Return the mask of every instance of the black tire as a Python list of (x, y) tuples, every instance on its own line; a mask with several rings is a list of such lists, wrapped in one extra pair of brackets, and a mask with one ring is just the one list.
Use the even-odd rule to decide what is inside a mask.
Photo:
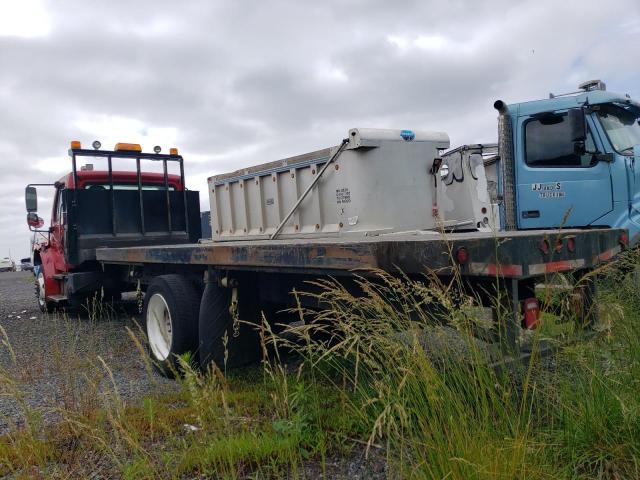
[(260, 322), (256, 299), (251, 296), (255, 292), (250, 283), (238, 286), (238, 317), (239, 321), (235, 323), (230, 311), (232, 289), (219, 287), (216, 283), (207, 283), (201, 300), (199, 320), (199, 333), (200, 343), (199, 348), (200, 364), (203, 369), (207, 369), (213, 363), (224, 372), (227, 368), (235, 368), (253, 363), (261, 358), (262, 352), (259, 332), (256, 325)]
[[(198, 316), (200, 301), (197, 289), (188, 279), (180, 275), (172, 274), (160, 276), (154, 279), (147, 289), (144, 300), (143, 314), (148, 342), (149, 354), (154, 365), (159, 372), (166, 377), (173, 378), (180, 373), (179, 363), (177, 357), (191, 352), (192, 362), (198, 363), (196, 355), (198, 344)], [(169, 329), (160, 327), (160, 313), (165, 307), (168, 314)], [(165, 315), (162, 319), (166, 325), (167, 319)]]

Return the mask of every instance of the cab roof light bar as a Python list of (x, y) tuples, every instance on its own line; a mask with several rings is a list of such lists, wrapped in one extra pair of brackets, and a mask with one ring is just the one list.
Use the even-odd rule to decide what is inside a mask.
[[(114, 202), (113, 183), (113, 171), (112, 158), (127, 158), (135, 160), (138, 185), (141, 232), (143, 236), (147, 234), (144, 223), (144, 206), (142, 188), (141, 160), (161, 161), (163, 164), (164, 182), (167, 206), (167, 219), (169, 231), (173, 231), (173, 224), (171, 216), (171, 202), (169, 192), (167, 161), (178, 162), (180, 171), (180, 182), (182, 189), (187, 237), (189, 233), (189, 216), (183, 159), (175, 147), (170, 148), (169, 154), (161, 154), (161, 147), (155, 145), (153, 153), (144, 153), (140, 144), (120, 142), (116, 144), (113, 151), (105, 150), (100, 150), (101, 143), (97, 140), (92, 143), (93, 150), (83, 149), (80, 141), (72, 140), (70, 146), (69, 155), (72, 161), (72, 171), (74, 186), (78, 185), (77, 157), (107, 157), (109, 180), (111, 195), (112, 231), (115, 236), (117, 229), (113, 208)], [(77, 201), (77, 188), (74, 188), (74, 201)], [(91, 169), (84, 165), (80, 171), (86, 171)]]

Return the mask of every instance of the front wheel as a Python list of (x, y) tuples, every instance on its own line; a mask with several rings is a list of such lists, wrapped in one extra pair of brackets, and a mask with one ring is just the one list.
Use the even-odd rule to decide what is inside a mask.
[(51, 302), (47, 301), (46, 296), (46, 288), (44, 272), (42, 266), (40, 266), (36, 279), (35, 286), (36, 290), (36, 294), (38, 305), (40, 309), (43, 313), (51, 313), (53, 310), (53, 306)]
[(171, 274), (157, 277), (150, 285), (145, 295), (143, 311), (149, 348), (149, 352), (155, 366), (160, 373), (171, 378), (181, 370), (177, 357), (188, 353), (193, 354), (191, 358), (195, 360), (195, 353), (198, 346), (198, 314), (200, 301), (197, 290), (186, 278), (180, 275)]

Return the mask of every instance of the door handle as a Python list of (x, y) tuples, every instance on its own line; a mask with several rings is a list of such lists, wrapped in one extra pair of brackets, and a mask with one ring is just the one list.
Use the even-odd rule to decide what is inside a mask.
[(529, 210), (527, 211), (522, 211), (522, 218), (528, 219), (529, 218), (539, 218), (540, 216), (540, 211), (538, 210)]

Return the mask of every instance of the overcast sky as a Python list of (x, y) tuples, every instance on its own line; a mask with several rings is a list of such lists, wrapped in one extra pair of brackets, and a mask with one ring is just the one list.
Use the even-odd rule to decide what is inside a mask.
[[(634, 0), (584, 1), (481, 1), (295, 0), (172, 1), (0, 0), (0, 257), (11, 255), (17, 259), (29, 254), (29, 233), (25, 223), (24, 185), (30, 182), (52, 182), (71, 169), (67, 151), (70, 139), (79, 139), (87, 147), (97, 138), (107, 148), (119, 141), (138, 142), (149, 152), (156, 143), (165, 149), (176, 145), (185, 157), (188, 187), (206, 192), (206, 176), (339, 143), (351, 126), (445, 130), (453, 144), (496, 141), (496, 114), (491, 105), (498, 98), (511, 102), (547, 97), (549, 92), (573, 91), (581, 81), (601, 77), (610, 89), (640, 98), (640, 1)], [(40, 214), (48, 220), (50, 207), (43, 200)], [(39, 191), (42, 200), (51, 192)]]

